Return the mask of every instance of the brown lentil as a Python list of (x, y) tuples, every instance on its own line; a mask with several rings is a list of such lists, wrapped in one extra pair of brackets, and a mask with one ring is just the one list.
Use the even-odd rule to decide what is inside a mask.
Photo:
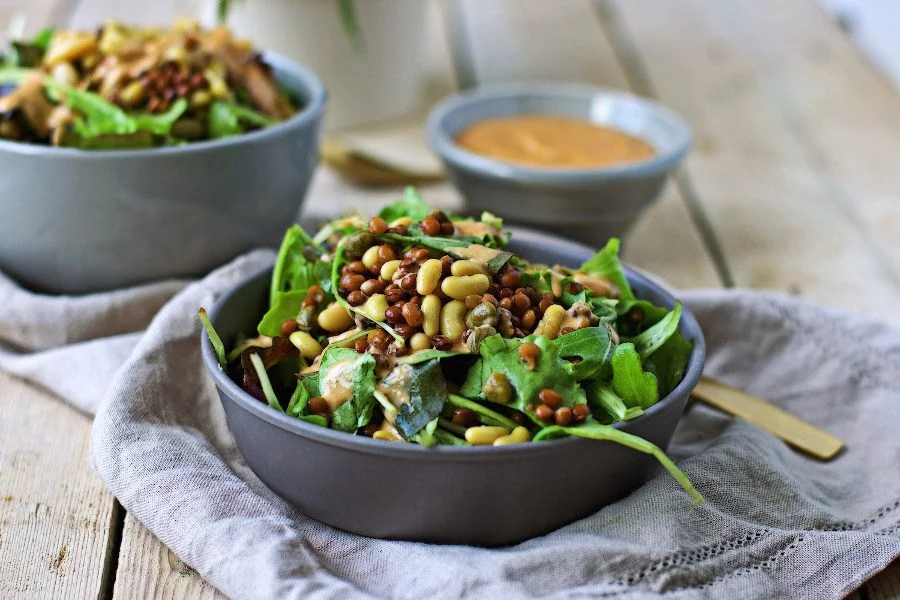
[(549, 307), (555, 303), (555, 302), (552, 296), (544, 295), (539, 303), (539, 309), (541, 313), (545, 312)]
[(535, 410), (535, 416), (539, 419), (543, 421), (547, 421), (551, 420), (554, 416), (554, 411), (549, 407), (541, 403)]
[(471, 294), (466, 296), (464, 300), (467, 310), (471, 310), (483, 302), (482, 296), (475, 294)]
[(517, 288), (521, 280), (521, 273), (516, 269), (511, 269), (506, 272), (501, 276), (500, 281), (501, 286), (505, 288)]
[(567, 285), (567, 292), (572, 295), (577, 295), (581, 293), (584, 289), (584, 288), (580, 283), (573, 281)]
[(518, 292), (512, 297), (513, 311), (518, 315), (522, 315), (531, 308), (531, 300), (523, 293)]
[(424, 314), (418, 305), (412, 301), (408, 302), (402, 307), (401, 312), (407, 324), (413, 327), (417, 327), (421, 326), (424, 320)]
[(540, 354), (540, 348), (532, 342), (523, 342), (518, 349), (518, 355), (528, 367), (528, 369), (533, 371), (535, 367), (537, 359)]
[(398, 284), (390, 284), (385, 288), (384, 293), (388, 302), (393, 303), (403, 298), (404, 292)]
[(515, 291), (509, 288), (503, 288), (499, 290), (499, 294), (501, 299), (506, 298), (513, 298)]
[(442, 275), (445, 276), (450, 275), (451, 271), (452, 263), (454, 262), (452, 258), (448, 255), (443, 255), (440, 260), (442, 267)]
[(415, 332), (415, 328), (407, 323), (403, 322), (396, 324), (393, 328), (396, 333), (405, 339), (409, 339)]
[(342, 270), (343, 274), (353, 273), (360, 274), (365, 274), (368, 270), (365, 265), (362, 261), (356, 260), (346, 264)]
[(512, 308), (512, 301), (510, 297), (503, 297), (499, 302), (499, 307), (504, 309), (509, 310)]
[(309, 399), (308, 403), (308, 407), (311, 412), (317, 414), (325, 414), (329, 413), (329, 406), (327, 402), (322, 396), (316, 396)]
[(411, 258), (417, 263), (421, 263), (430, 258), (430, 252), (425, 248), (417, 248), (413, 253)]
[(538, 392), (538, 398), (542, 404), (548, 405), (551, 409), (558, 409), (563, 403), (563, 397), (556, 391), (548, 388), (544, 388)]
[(532, 329), (535, 325), (537, 321), (537, 317), (534, 310), (527, 310), (521, 319), (521, 323), (524, 327), (528, 329)]
[(575, 329), (572, 327), (567, 326), (567, 327), (560, 328), (559, 335), (565, 335), (569, 333), (572, 333)]
[(520, 411), (514, 411), (510, 414), (509, 418), (518, 425), (526, 427), (530, 426), (530, 420), (527, 415)]
[(455, 231), (455, 228), (453, 224), (449, 222), (441, 223), (441, 234), (449, 237), (453, 235)]
[(280, 331), (282, 336), (287, 336), (297, 330), (299, 325), (296, 319), (287, 319), (281, 323), (280, 327)]
[(387, 244), (382, 244), (378, 249), (378, 255), (382, 262), (386, 262), (397, 258), (396, 252), (394, 248)]
[(366, 295), (362, 291), (358, 290), (354, 290), (347, 295), (346, 299), (349, 304), (354, 307), (359, 306), (366, 302)]
[(401, 307), (393, 306), (389, 306), (385, 311), (385, 318), (388, 323), (393, 324), (398, 324), (404, 321)]
[(378, 293), (383, 293), (388, 284), (381, 279), (369, 279), (362, 283), (359, 289), (361, 292), (368, 296)]
[(460, 407), (458, 407), (453, 410), (451, 421), (456, 425), (464, 427), (471, 427), (476, 421), (476, 414), (471, 409)]
[(354, 349), (357, 353), (363, 353), (367, 351), (368, 345), (364, 338), (360, 338), (355, 340), (353, 345)]
[(436, 236), (440, 234), (442, 230), (440, 222), (432, 216), (429, 216), (422, 220), (420, 224), (420, 228), (425, 235), (430, 236)]
[(416, 285), (417, 275), (414, 273), (409, 273), (404, 275), (400, 281), (400, 288), (405, 291), (410, 291), (415, 289)]
[(445, 336), (441, 335), (436, 335), (430, 337), (431, 342), (434, 349), (443, 351), (450, 350), (454, 344), (453, 340)]
[(490, 293), (487, 293), (482, 296), (482, 300), (485, 302), (488, 302), (495, 306), (495, 307), (499, 305), (499, 301), (497, 299), (494, 295)]
[(376, 216), (370, 219), (368, 225), (368, 231), (373, 234), (384, 234), (388, 229), (388, 225), (384, 219)]
[(369, 268), (369, 272), (373, 275), (377, 277), (380, 275), (381, 267), (382, 269), (383, 263), (379, 261), (377, 262), (376, 262)]
[(574, 420), (579, 423), (585, 421), (591, 412), (589, 407), (585, 404), (577, 404), (572, 408), (572, 412)]
[(365, 281), (366, 280), (364, 276), (359, 274), (349, 274), (342, 277), (340, 281), (340, 286), (348, 290), (348, 292), (358, 290)]
[(561, 407), (555, 411), (555, 423), (560, 426), (567, 426), (572, 422), (573, 416), (572, 410), (567, 407)]

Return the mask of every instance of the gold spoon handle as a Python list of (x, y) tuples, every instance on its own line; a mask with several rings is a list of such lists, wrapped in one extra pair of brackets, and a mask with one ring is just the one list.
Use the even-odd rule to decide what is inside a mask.
[(694, 398), (727, 413), (740, 418), (776, 436), (792, 446), (821, 460), (830, 460), (845, 446), (840, 439), (770, 403), (718, 381), (704, 376), (691, 394)]

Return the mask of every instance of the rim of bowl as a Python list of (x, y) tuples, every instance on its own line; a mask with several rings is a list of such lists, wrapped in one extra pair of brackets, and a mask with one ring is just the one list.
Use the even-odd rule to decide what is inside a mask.
[[(527, 82), (486, 84), (477, 88), (456, 94), (440, 102), (430, 111), (426, 124), (426, 133), (433, 150), (444, 160), (456, 167), (514, 183), (534, 183), (548, 185), (569, 185), (575, 183), (590, 183), (612, 178), (637, 179), (668, 171), (677, 166), (691, 148), (693, 136), (687, 121), (673, 110), (655, 101), (619, 89), (576, 83), (535, 81)], [(639, 105), (642, 109), (660, 116), (676, 133), (677, 139), (673, 149), (661, 154), (657, 153), (647, 159), (602, 167), (576, 169), (517, 165), (470, 152), (457, 145), (446, 126), (446, 117), (463, 107), (499, 98), (555, 97), (566, 98), (595, 98), (600, 96), (623, 99)], [(507, 116), (514, 116), (523, 113), (513, 112)]]
[[(389, 443), (314, 425), (279, 412), (253, 398), (230, 378), (219, 366), (209, 338), (201, 331), (202, 362), (218, 388), (233, 399), (240, 408), (265, 421), (293, 434), (318, 442), (357, 451), (411, 459), (435, 460), (488, 459), (506, 460), (515, 455), (523, 457), (564, 448), (568, 445), (593, 441), (575, 436), (536, 443), (518, 444), (499, 447), (488, 446), (480, 447), (438, 446), (426, 447), (411, 443)], [(698, 323), (690, 310), (684, 306), (681, 319), (698, 333), (682, 380), (671, 392), (633, 420), (612, 424), (618, 429), (652, 416), (684, 394), (689, 394), (699, 381), (705, 361), (705, 340)], [(521, 227), (508, 227), (513, 234), (525, 240), (548, 242), (575, 250), (593, 252), (589, 247), (560, 237)], [(272, 266), (268, 265), (246, 277), (223, 294), (214, 304), (209, 313), (210, 320), (215, 323), (221, 310), (241, 288), (257, 277), (271, 271)], [(676, 298), (665, 288), (629, 266), (624, 264), (628, 277), (654, 289), (664, 297), (667, 305), (674, 302)]]
[(0, 139), (0, 152), (5, 152), (32, 156), (37, 155), (80, 159), (141, 158), (187, 154), (245, 143), (265, 140), (307, 123), (319, 117), (324, 109), (328, 95), (327, 91), (319, 77), (312, 71), (303, 65), (276, 53), (262, 52), (263, 60), (277, 70), (284, 71), (301, 80), (301, 86), (288, 88), (293, 93), (299, 93), (309, 96), (302, 109), (287, 119), (265, 128), (222, 139), (193, 142), (178, 146), (166, 146), (137, 149), (107, 150), (91, 150), (18, 142)]

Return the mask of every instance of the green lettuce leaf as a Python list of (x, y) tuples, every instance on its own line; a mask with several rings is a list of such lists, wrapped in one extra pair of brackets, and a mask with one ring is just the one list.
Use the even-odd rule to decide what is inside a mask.
[(613, 392), (609, 385), (601, 381), (591, 380), (582, 383), (587, 397), (587, 402), (591, 406), (594, 418), (601, 422), (614, 422), (628, 420), (641, 415), (644, 411), (639, 407), (627, 407), (622, 399)]
[(324, 353), (319, 371), (319, 394), (326, 394), (331, 387), (351, 387), (352, 397), (337, 408), (332, 414), (332, 428), (351, 433), (368, 423), (371, 418), (376, 401), (374, 394), (376, 383), (374, 357), (370, 354), (359, 354), (349, 348), (329, 347)]
[(660, 348), (677, 330), (682, 311), (682, 304), (676, 300), (675, 308), (659, 321), (635, 337), (630, 340), (639, 354), (642, 360), (646, 360), (649, 356)]
[(646, 409), (654, 404), (659, 398), (658, 383), (655, 375), (642, 369), (641, 359), (633, 344), (629, 343), (622, 343), (615, 348), (612, 358), (612, 389), (624, 402), (629, 407), (638, 407)]
[(671, 337), (657, 350), (650, 355), (644, 362), (644, 368), (656, 375), (658, 381), (659, 393), (662, 397), (669, 394), (682, 380), (686, 371), (693, 345), (676, 330)]
[(583, 328), (558, 337), (554, 341), (559, 350), (559, 356), (565, 359), (576, 357), (582, 359), (573, 365), (573, 375), (577, 381), (592, 378), (608, 376), (609, 367), (612, 354), (612, 343), (606, 326)]
[(389, 223), (403, 217), (407, 217), (411, 218), (413, 222), (419, 222), (430, 214), (432, 210), (424, 201), (418, 191), (413, 186), (407, 186), (404, 191), (403, 198), (399, 201), (385, 207), (380, 211), (379, 216)]
[(400, 363), (382, 379), (382, 391), (393, 401), (396, 396), (393, 392), (402, 390), (403, 401), (395, 404), (397, 411), (394, 426), (408, 440), (432, 421), (438, 417), (447, 399), (446, 383), (438, 359), (434, 359), (427, 362), (414, 365)]
[(263, 128), (273, 125), (275, 121), (256, 111), (232, 102), (221, 100), (211, 103), (208, 114), (208, 129), (210, 137), (216, 139), (229, 137), (243, 133), (248, 129), (245, 125)]
[(617, 238), (610, 238), (603, 249), (595, 253), (593, 257), (581, 265), (579, 270), (588, 274), (608, 279), (621, 291), (620, 299), (627, 301), (636, 299), (628, 281), (618, 255), (621, 241)]

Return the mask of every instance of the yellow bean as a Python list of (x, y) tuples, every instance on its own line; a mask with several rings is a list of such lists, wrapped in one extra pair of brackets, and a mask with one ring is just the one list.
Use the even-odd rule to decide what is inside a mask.
[(304, 331), (295, 331), (288, 336), (290, 341), (299, 351), (301, 356), (305, 359), (312, 360), (322, 352), (322, 347), (320, 343), (308, 333)]
[(334, 301), (318, 315), (317, 322), (321, 328), (331, 333), (337, 333), (342, 332), (352, 327), (355, 322), (349, 312), (341, 305)]
[(527, 428), (521, 426), (517, 427), (509, 434), (496, 439), (493, 443), (494, 446), (501, 446), (527, 442), (531, 440), (530, 434)]
[(486, 274), (486, 269), (477, 263), (469, 260), (459, 260), (451, 264), (451, 274), (454, 276), (462, 276), (482, 274)]
[(441, 311), (441, 334), (455, 341), (460, 340), (466, 329), (464, 318), (466, 313), (465, 303), (460, 300), (453, 300), (444, 305)]
[(402, 441), (401, 439), (387, 431), (379, 430), (372, 435), (373, 439), (376, 439), (384, 441), (397, 442)]
[(453, 276), (446, 277), (441, 284), (441, 290), (448, 296), (457, 300), (464, 300), (467, 295), (474, 294), (481, 295), (486, 292), (490, 284), (490, 280), (485, 274), (477, 274), (475, 275)]
[(424, 297), (421, 304), (421, 308), (424, 318), (422, 326), (424, 333), (428, 336), (432, 336), (438, 334), (440, 330), (442, 305), (439, 297), (432, 294)]
[(384, 294), (377, 293), (368, 298), (363, 305), (358, 308), (358, 311), (373, 321), (378, 322), (383, 322), (385, 319), (385, 315), (388, 304), (386, 297)]
[(442, 265), (439, 259), (427, 259), (421, 266), (418, 272), (416, 282), (416, 290), (418, 294), (424, 296), (432, 293), (437, 288), (442, 272)]
[(389, 227), (393, 227), (404, 226), (409, 227), (413, 222), (412, 218), (408, 217), (401, 217), (389, 223)]
[(498, 439), (508, 435), (509, 431), (506, 428), (497, 426), (476, 426), (466, 429), (465, 434), (465, 438), (470, 444), (477, 445), (491, 445)]
[(419, 332), (414, 334), (411, 338), (409, 344), (411, 350), (414, 351), (426, 350), (431, 348), (431, 343), (429, 339), (429, 336), (424, 333)]
[(362, 257), (362, 261), (366, 268), (371, 269), (379, 260), (378, 249), (378, 245), (370, 247), (366, 250)]
[(380, 271), (380, 278), (385, 281), (390, 282), (393, 276), (396, 272), (402, 260), (395, 259), (384, 263)]
[(535, 335), (544, 335), (551, 339), (555, 339), (559, 332), (562, 323), (566, 315), (565, 309), (561, 305), (553, 304), (545, 311), (544, 315), (535, 330)]

